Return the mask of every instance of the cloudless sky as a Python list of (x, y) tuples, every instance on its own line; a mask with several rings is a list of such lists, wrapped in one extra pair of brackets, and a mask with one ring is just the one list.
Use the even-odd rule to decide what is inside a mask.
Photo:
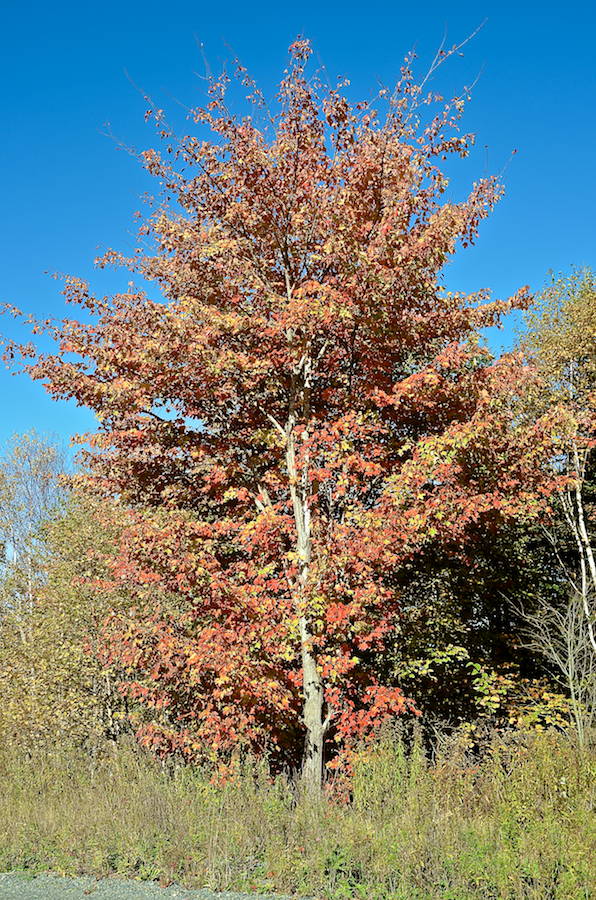
[[(0, 39), (3, 205), (0, 226), (0, 298), (40, 317), (74, 314), (64, 306), (59, 284), (44, 273), (49, 269), (85, 278), (100, 292), (125, 288), (128, 276), (94, 272), (93, 261), (99, 247), (129, 248), (134, 242), (133, 214), (140, 206), (138, 195), (156, 187), (136, 162), (105, 135), (107, 121), (118, 138), (143, 150), (157, 144), (153, 128), (142, 120), (147, 105), (133, 82), (166, 110), (168, 120), (184, 122), (184, 106), (200, 105), (203, 67), (198, 39), (214, 71), (231, 56), (224, 39), (272, 97), (287, 60), (287, 48), (300, 32), (311, 39), (331, 78), (347, 74), (353, 98), (367, 97), (379, 78), (391, 86), (408, 51), (417, 45), (416, 73), (425, 73), (447, 29), (447, 47), (462, 41), (486, 20), (482, 28), (463, 50), (464, 57), (450, 60), (436, 81), (446, 95), (479, 77), (463, 120), (463, 130), (477, 133), (477, 145), (469, 159), (451, 168), (454, 199), (461, 199), (474, 180), (505, 168), (506, 195), (482, 228), (475, 248), (460, 250), (445, 274), (448, 289), (470, 291), (489, 286), (496, 297), (507, 297), (525, 284), (539, 291), (549, 270), (569, 272), (572, 264), (596, 265), (596, 4), (591, 0), (561, 2), (525, 0), (428, 0), (417, 5), (384, 0), (283, 3), (278, 0), (229, 0), (225, 3), (184, 0), (104, 0), (100, 3), (40, 1), (5, 5)], [(0, 375), (0, 446), (14, 431), (54, 431), (68, 443), (70, 434), (95, 428), (92, 414), (70, 403), (50, 401), (42, 385), (1, 370)], [(0, 319), (0, 333), (27, 338), (26, 329), (5, 316)], [(490, 337), (494, 349), (511, 342), (511, 328)]]

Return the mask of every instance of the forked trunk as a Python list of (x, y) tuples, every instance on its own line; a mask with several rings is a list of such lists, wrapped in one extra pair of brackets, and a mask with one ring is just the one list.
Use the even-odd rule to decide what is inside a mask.
[(300, 610), (299, 628), (300, 632), (304, 703), (303, 712), (303, 722), (306, 732), (302, 774), (302, 783), (310, 793), (318, 793), (321, 789), (323, 773), (323, 753), (324, 735), (329, 723), (323, 718), (324, 704), (324, 686), (322, 676), (318, 669), (312, 645), (312, 635), (304, 608), (311, 562), (312, 542), (309, 497), (308, 462), (303, 459), (298, 470), (296, 455), (295, 408), (299, 376), (303, 377), (302, 388), (303, 413), (307, 413), (310, 370), (310, 362), (304, 355), (300, 365), (294, 373), (290, 414), (285, 430), (286, 450), (286, 460), (297, 538), (296, 547), (298, 563), (297, 579), (294, 586), (296, 608)]

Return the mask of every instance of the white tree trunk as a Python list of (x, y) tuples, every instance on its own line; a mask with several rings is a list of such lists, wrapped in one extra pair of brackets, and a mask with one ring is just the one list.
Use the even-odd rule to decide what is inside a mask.
[(575, 539), (577, 545), (581, 572), (581, 589), (577, 592), (581, 595), (591, 646), (596, 655), (596, 636), (594, 632), (594, 624), (595, 618), (593, 604), (596, 597), (596, 563), (590, 538), (586, 526), (582, 491), (586, 458), (582, 459), (576, 443), (574, 442), (572, 451), (575, 482), (574, 488), (561, 497), (565, 515)]

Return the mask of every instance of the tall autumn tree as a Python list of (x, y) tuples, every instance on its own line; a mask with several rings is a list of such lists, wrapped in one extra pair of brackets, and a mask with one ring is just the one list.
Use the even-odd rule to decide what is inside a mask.
[(525, 414), (535, 419), (546, 414), (558, 419), (559, 427), (552, 432), (551, 467), (561, 475), (561, 485), (554, 499), (552, 515), (543, 522), (543, 531), (549, 550), (558, 563), (554, 580), (557, 590), (542, 592), (540, 610), (526, 612), (535, 648), (541, 650), (563, 675), (563, 682), (570, 692), (580, 743), (585, 741), (586, 723), (596, 722), (596, 691), (594, 683), (596, 660), (596, 536), (595, 531), (596, 399), (596, 277), (588, 267), (576, 269), (568, 276), (552, 276), (524, 317), (524, 327), (519, 336), (529, 362), (537, 371), (539, 378), (524, 398)]
[[(558, 496), (559, 506), (576, 548), (576, 570), (569, 579), (575, 593), (582, 598), (592, 651), (596, 654), (596, 563), (592, 522), (594, 517), (593, 496), (593, 459), (596, 440), (596, 278), (589, 268), (574, 271), (569, 277), (553, 277), (538, 297), (535, 306), (525, 314), (525, 327), (521, 339), (530, 360), (540, 374), (540, 380), (527, 399), (527, 405), (537, 416), (552, 408), (560, 410), (563, 425), (553, 450), (553, 464), (568, 476)], [(553, 532), (552, 539), (556, 544), (557, 539)]]
[(22, 435), (14, 435), (8, 440), (0, 459), (0, 615), (13, 614), (21, 629), (26, 628), (28, 614), (32, 611), (40, 576), (39, 529), (57, 507), (64, 493), (61, 483), (66, 473), (66, 453), (51, 436), (40, 435), (33, 429)]
[[(58, 354), (25, 359), (27, 371), (57, 398), (73, 397), (96, 412), (102, 426), (89, 451), (95, 486), (130, 511), (112, 578), (128, 581), (138, 604), (131, 616), (113, 616), (106, 630), (105, 656), (130, 673), (124, 687), (155, 711), (139, 736), (157, 752), (224, 756), (244, 743), (296, 763), (296, 747), (303, 741), (303, 777), (314, 788), (321, 783), (326, 739), (344, 747), (408, 705), (400, 689), (379, 683), (368, 661), (399, 623), (399, 596), (393, 573), (432, 540), (460, 553), (469, 531), (539, 506), (529, 473), (540, 469), (540, 441), (513, 434), (508, 398), (525, 374), (510, 361), (494, 364), (478, 338), (479, 329), (497, 324), (503, 313), (526, 302), (524, 292), (509, 301), (490, 302), (488, 292), (467, 295), (445, 291), (441, 273), (459, 244), (468, 245), (502, 192), (498, 177), (479, 180), (461, 203), (448, 199), (441, 160), (466, 156), (474, 138), (459, 133), (464, 97), (446, 102), (414, 79), (409, 57), (393, 90), (382, 87), (373, 100), (352, 105), (341, 82), (334, 89), (307, 71), (311, 45), (301, 38), (291, 45), (289, 62), (272, 108), (238, 62), (236, 76), (248, 91), (253, 115), (236, 116), (227, 105), (228, 75), (208, 79), (208, 102), (189, 116), (198, 134), (174, 135), (160, 110), (150, 106), (166, 151), (146, 150), (138, 158), (164, 189), (140, 227), (138, 248), (130, 257), (109, 250), (98, 265), (121, 267), (161, 289), (159, 302), (131, 282), (126, 293), (98, 299), (81, 280), (67, 279), (65, 297), (91, 317), (91, 323), (69, 319), (48, 328), (60, 345)], [(459, 48), (439, 54), (430, 72)], [(7, 359), (19, 351), (8, 344)]]
[(117, 673), (108, 666), (101, 666), (97, 651), (103, 623), (110, 610), (126, 608), (127, 586), (120, 584), (115, 592), (105, 593), (105, 557), (109, 557), (115, 540), (107, 529), (98, 527), (94, 500), (73, 490), (72, 473), (68, 473), (65, 451), (53, 437), (30, 432), (12, 437), (0, 457), (0, 539), (6, 552), (0, 568), (0, 734), (3, 745), (21, 747), (92, 744), (115, 739), (126, 726), (124, 702), (115, 689)]

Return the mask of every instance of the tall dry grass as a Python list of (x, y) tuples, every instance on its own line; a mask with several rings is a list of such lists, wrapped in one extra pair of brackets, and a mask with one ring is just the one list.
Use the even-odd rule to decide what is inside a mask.
[(396, 734), (355, 757), (351, 802), (313, 802), (285, 778), (270, 779), (265, 765), (246, 761), (237, 782), (220, 787), (210, 784), (209, 773), (182, 767), (170, 775), (132, 746), (122, 746), (115, 756), (94, 757), (66, 750), (31, 755), (0, 751), (0, 870), (26, 869), (32, 872), (51, 869), (62, 874), (118, 875), (218, 889), (273, 891), (331, 898), (424, 900), (585, 900), (596, 897), (596, 757), (557, 734), (513, 735), (488, 740), (481, 756), (471, 756), (463, 739), (443, 740), (430, 760), (418, 741), (409, 746)]

